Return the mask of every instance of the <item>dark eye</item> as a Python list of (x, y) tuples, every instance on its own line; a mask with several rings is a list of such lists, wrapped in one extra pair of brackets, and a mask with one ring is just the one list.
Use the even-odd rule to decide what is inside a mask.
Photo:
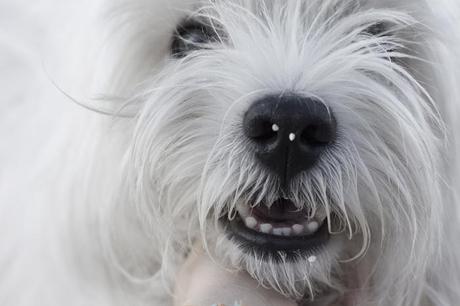
[[(395, 30), (392, 25), (385, 22), (377, 22), (368, 27), (364, 31), (364, 35), (373, 37), (384, 38), (389, 38), (395, 35)], [(393, 52), (397, 50), (397, 45), (390, 40), (388, 41), (384, 40), (377, 45), (378, 49), (380, 49), (382, 53), (386, 54), (388, 59), (395, 61), (395, 59), (392, 55)]]
[(180, 58), (184, 57), (189, 53), (193, 51), (199, 50), (204, 48), (207, 43), (218, 41), (218, 35), (215, 28), (202, 22), (195, 20), (189, 20), (180, 25), (176, 30), (173, 39), (171, 47), (171, 52), (172, 56), (176, 58)]
[(380, 36), (385, 35), (389, 33), (388, 25), (382, 22), (378, 22), (380, 23), (376, 23), (367, 28), (365, 31), (368, 35), (376, 36)]

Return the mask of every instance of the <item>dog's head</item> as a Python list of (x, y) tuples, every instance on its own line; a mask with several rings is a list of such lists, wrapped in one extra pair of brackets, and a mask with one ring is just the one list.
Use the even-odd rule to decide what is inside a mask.
[[(131, 209), (142, 223), (142, 229), (158, 244), (164, 260), (172, 254), (183, 254), (190, 244), (200, 240), (214, 258), (226, 266), (246, 270), (263, 285), (295, 298), (312, 297), (329, 292), (365, 288), (367, 296), (381, 302), (391, 293), (394, 300), (406, 305), (418, 298), (420, 285), (424, 282), (428, 264), (438, 245), (444, 199), (440, 158), (445, 128), (439, 112), (443, 110), (442, 79), (431, 54), (436, 44), (430, 23), (433, 19), (424, 3), (417, 1), (285, 1), (240, 0), (236, 1), (158, 1), (149, 12), (141, 12), (137, 37), (153, 44), (123, 64), (134, 70), (118, 76), (123, 83), (144, 78), (141, 94), (137, 92), (122, 111), (133, 105), (137, 107), (128, 152), (123, 161), (125, 176), (124, 185)], [(134, 51), (148, 44), (132, 42)], [(154, 77), (145, 82), (146, 74)], [(156, 11), (162, 5), (169, 9)]]

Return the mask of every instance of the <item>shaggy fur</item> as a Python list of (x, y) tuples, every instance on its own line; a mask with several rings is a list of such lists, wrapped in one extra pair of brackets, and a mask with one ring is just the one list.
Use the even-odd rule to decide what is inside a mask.
[[(159, 0), (119, 0), (101, 4), (91, 17), (79, 20), (82, 39), (70, 47), (75, 53), (62, 52), (68, 77), (51, 73), (49, 78), (64, 95), (48, 92), (39, 96), (39, 112), (27, 111), (27, 107), (12, 109), (13, 117), (2, 119), (0, 132), (3, 138), (0, 184), (1, 254), (0, 300), (2, 305), (111, 305), (170, 305), (175, 274), (193, 244), (201, 242), (212, 257), (229, 269), (243, 269), (264, 286), (296, 300), (338, 295), (340, 305), (405, 306), (454, 306), (460, 299), (460, 228), (457, 193), (459, 188), (460, 64), (459, 10), (456, 4), (447, 1), (339, 0), (224, 0), (208, 1)], [(268, 94), (290, 92), (318, 98), (335, 112), (339, 127), (338, 144), (323, 156), (318, 166), (294, 179), (286, 196), (296, 202), (340, 216), (341, 228), (329, 228), (334, 234), (331, 243), (318, 254), (318, 262), (313, 266), (301, 255), (294, 261), (281, 262), (242, 252), (239, 244), (226, 238), (217, 220), (228, 212), (232, 216), (239, 201), (272, 202), (281, 195), (277, 179), (257, 163), (245, 144), (241, 123), (244, 112), (258, 98)], [(206, 19), (222, 33), (220, 40), (181, 59), (172, 59), (169, 49), (174, 30), (184, 18)], [(387, 26), (385, 35), (371, 35), (365, 30), (378, 24)], [(83, 108), (65, 104), (65, 96)]]

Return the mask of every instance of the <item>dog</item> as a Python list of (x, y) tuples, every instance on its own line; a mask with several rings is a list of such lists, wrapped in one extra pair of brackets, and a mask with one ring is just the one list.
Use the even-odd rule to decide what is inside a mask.
[[(3, 121), (2, 136), (5, 142), (0, 190), (2, 230), (0, 301), (2, 305), (173, 305), (181, 268), (195, 256), (207, 260), (205, 266), (215, 265), (231, 275), (244, 275), (262, 289), (300, 305), (453, 306), (460, 300), (459, 188), (460, 74), (460, 11), (455, 1), (389, 0), (119, 0), (90, 7), (78, 24), (81, 35), (69, 35), (76, 43), (67, 46), (76, 53), (60, 53), (68, 79), (49, 73), (50, 89), (35, 102), (41, 112), (10, 108), (16, 119)], [(217, 297), (225, 295), (225, 286), (212, 291)], [(234, 301), (244, 300), (246, 296), (234, 296)]]

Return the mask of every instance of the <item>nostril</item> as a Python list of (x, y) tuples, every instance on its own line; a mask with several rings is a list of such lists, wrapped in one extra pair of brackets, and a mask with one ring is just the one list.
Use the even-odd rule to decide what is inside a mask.
[(269, 143), (275, 141), (277, 137), (279, 128), (276, 124), (273, 123), (269, 120), (261, 118), (254, 118), (248, 122), (247, 121), (246, 128), (246, 135), (254, 141), (261, 143)]
[(278, 176), (280, 184), (285, 188), (291, 179), (299, 173), (310, 169), (320, 160), (320, 156), (336, 141), (337, 122), (332, 111), (322, 102), (318, 100), (293, 94), (273, 95), (263, 97), (252, 104), (245, 113), (243, 119), (243, 129), (255, 158), (269, 170)]
[(315, 124), (311, 124), (304, 128), (301, 134), (300, 141), (302, 144), (311, 147), (322, 147), (326, 146), (330, 144), (334, 141), (335, 137), (335, 130), (332, 123), (317, 123)]

